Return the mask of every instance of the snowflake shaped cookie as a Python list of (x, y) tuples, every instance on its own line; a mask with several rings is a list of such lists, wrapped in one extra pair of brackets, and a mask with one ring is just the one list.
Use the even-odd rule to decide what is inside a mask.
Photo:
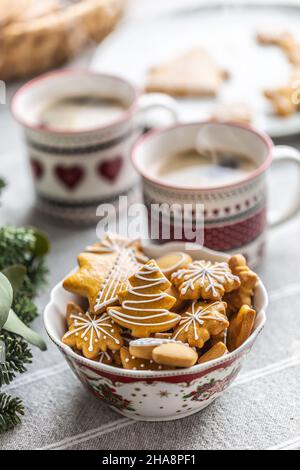
[(174, 332), (173, 339), (182, 341), (183, 342), (188, 342), (190, 346), (195, 347), (202, 348), (212, 335), (217, 335), (230, 326), (226, 316), (226, 303), (217, 301), (212, 303), (200, 302), (193, 301), (191, 306), (182, 316), (182, 318)]
[(240, 283), (239, 277), (234, 275), (227, 262), (218, 263), (214, 263), (210, 261), (201, 260), (199, 261), (195, 261), (188, 266), (187, 268), (179, 270), (172, 275), (172, 280), (174, 284), (179, 290), (181, 298), (195, 300), (201, 298), (208, 300), (220, 300), (223, 296), (225, 292), (229, 292), (239, 287)]
[(89, 359), (97, 359), (102, 352), (106, 352), (107, 348), (111, 350), (117, 350), (121, 348), (123, 344), (123, 341), (121, 335), (121, 329), (116, 325), (114, 323), (109, 316), (105, 313), (100, 316), (97, 316), (89, 312), (84, 313), (82, 309), (77, 308), (75, 312), (67, 314), (68, 323), (69, 327), (69, 331), (63, 336), (62, 341), (66, 344), (81, 351), (84, 356)]

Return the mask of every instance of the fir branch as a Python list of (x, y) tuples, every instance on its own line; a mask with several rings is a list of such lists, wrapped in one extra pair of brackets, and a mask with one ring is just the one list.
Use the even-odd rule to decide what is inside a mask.
[(1, 177), (0, 180), (0, 193), (5, 186), (5, 182)]
[(0, 227), (0, 271), (3, 269), (16, 264), (20, 264), (25, 266), (27, 270), (22, 290), (24, 294), (30, 297), (34, 297), (45, 282), (45, 277), (47, 273), (47, 269), (45, 265), (44, 257), (37, 257), (34, 252), (36, 244), (36, 236), (34, 230), (29, 228), (16, 228), (9, 226)]
[(19, 318), (28, 326), (29, 326), (32, 322), (38, 315), (38, 310), (36, 306), (30, 298), (23, 295), (23, 294), (19, 292), (14, 295), (14, 298), (12, 308)]
[(14, 398), (4, 393), (0, 393), (0, 433), (5, 432), (13, 428), (21, 422), (21, 418), (24, 414), (24, 408), (22, 402), (19, 398)]
[(5, 348), (5, 362), (0, 364), (0, 387), (5, 384), (9, 384), (15, 377), (17, 373), (24, 373), (26, 370), (25, 364), (31, 363), (32, 359), (32, 355), (26, 341), (20, 337), (12, 333), (7, 332), (3, 330), (0, 334), (0, 341), (4, 342)]

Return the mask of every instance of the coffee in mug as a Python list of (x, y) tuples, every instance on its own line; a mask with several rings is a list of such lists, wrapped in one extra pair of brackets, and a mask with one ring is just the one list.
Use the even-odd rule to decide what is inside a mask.
[(120, 117), (127, 109), (126, 103), (116, 99), (98, 95), (91, 95), (84, 94), (67, 96), (46, 103), (40, 110), (38, 116), (38, 120), (41, 126), (47, 128), (55, 128), (59, 130), (72, 131), (83, 131), (89, 129), (91, 125), (98, 127), (109, 125)]
[(184, 185), (188, 187), (214, 187), (226, 184), (231, 184), (246, 178), (249, 174), (255, 170), (255, 164), (253, 160), (246, 155), (227, 151), (207, 149), (198, 150), (193, 147), (184, 151), (175, 153), (167, 154), (165, 158), (159, 161), (153, 170), (160, 179), (165, 182), (180, 186)]
[[(139, 139), (132, 151), (132, 162), (142, 178), (144, 199), (149, 215), (149, 226), (158, 225), (159, 242), (177, 241), (192, 242), (201, 239), (196, 231), (201, 231), (204, 247), (232, 254), (243, 253), (252, 267), (262, 260), (268, 225), (279, 225), (297, 214), (300, 208), (300, 197), (293, 198), (290, 205), (283, 211), (277, 211), (271, 222), (268, 216), (268, 191), (266, 179), (266, 173), (272, 162), (293, 164), (300, 170), (300, 159), (298, 150), (285, 146), (275, 146), (268, 136), (249, 126), (231, 123), (198, 122), (171, 126), (151, 133)], [(188, 238), (181, 227), (185, 224), (192, 228), (194, 239)], [(203, 209), (201, 213), (203, 223), (198, 223), (198, 205)]]

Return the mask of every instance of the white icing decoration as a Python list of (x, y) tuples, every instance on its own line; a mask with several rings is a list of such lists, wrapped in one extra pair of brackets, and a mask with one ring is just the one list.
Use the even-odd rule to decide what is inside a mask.
[(130, 277), (140, 266), (136, 259), (135, 254), (133, 249), (130, 248), (121, 250), (115, 261), (113, 266), (102, 285), (95, 304), (94, 308), (95, 312), (96, 312), (113, 303), (117, 300), (117, 295), (119, 292), (119, 290), (122, 286), (127, 287), (128, 277)]
[(74, 324), (77, 319), (76, 328), (66, 333), (65, 336), (66, 337), (72, 336), (73, 334), (76, 336), (82, 332), (81, 337), (84, 341), (88, 341), (88, 337), (86, 336), (90, 331), (89, 351), (93, 353), (93, 340), (95, 335), (99, 339), (101, 338), (101, 334), (107, 335), (117, 343), (115, 344), (120, 344), (120, 341), (108, 333), (103, 327), (107, 327), (110, 328), (110, 323), (105, 323), (105, 321), (110, 320), (110, 317), (105, 313), (97, 319), (96, 317), (92, 318), (88, 311), (86, 314), (86, 318), (80, 317), (71, 313), (70, 318), (75, 319)]
[[(162, 326), (167, 324), (174, 323), (174, 318), (164, 321), (152, 323), (146, 323), (145, 320), (152, 319), (158, 319), (159, 317), (163, 317), (171, 313), (166, 309), (160, 308), (149, 308), (141, 307), (140, 304), (152, 304), (170, 296), (166, 293), (161, 291), (160, 292), (151, 294), (142, 292), (144, 290), (161, 285), (166, 283), (166, 279), (164, 276), (153, 279), (149, 278), (148, 276), (161, 271), (157, 266), (150, 264), (146, 264), (139, 272), (135, 274), (135, 277), (140, 280), (145, 281), (144, 285), (129, 288), (127, 293), (134, 295), (138, 300), (126, 300), (122, 302), (122, 308), (131, 311), (137, 312), (137, 315), (130, 315), (112, 308), (107, 311), (111, 317), (129, 324), (129, 325), (144, 326)], [(146, 312), (151, 314), (145, 316), (143, 315), (139, 316), (138, 312), (142, 313)]]
[(187, 332), (192, 324), (194, 331), (194, 336), (195, 340), (199, 340), (196, 327), (197, 323), (201, 328), (203, 326), (206, 320), (211, 320), (224, 322), (225, 316), (215, 310), (215, 312), (211, 312), (211, 308), (219, 304), (219, 302), (215, 302), (206, 306), (200, 305), (195, 310), (196, 303), (199, 301), (193, 301), (191, 308), (192, 312), (185, 312), (184, 316), (179, 323), (179, 328), (173, 337), (173, 339), (176, 339), (182, 331)]
[[(137, 240), (129, 240), (120, 236), (107, 233), (103, 239), (100, 245), (90, 245), (86, 247), (85, 251), (95, 253), (101, 253), (105, 254), (110, 253), (119, 253), (125, 250), (130, 248)], [(149, 259), (141, 253), (137, 251), (136, 255), (138, 260), (146, 263)]]
[(101, 242), (100, 246), (95, 246), (91, 245), (86, 247), (86, 251), (97, 252), (110, 253), (114, 253), (122, 251), (125, 248), (129, 246), (132, 242), (128, 240), (121, 237), (115, 236), (115, 237), (111, 234), (107, 233), (105, 237)]
[(109, 354), (106, 352), (101, 352), (99, 357), (99, 361), (101, 364), (104, 360), (105, 359), (109, 360), (111, 359)]
[(210, 261), (203, 261), (194, 261), (188, 268), (180, 270), (172, 274), (172, 279), (184, 280), (183, 281), (180, 288), (182, 294), (185, 295), (189, 289), (193, 291), (195, 288), (195, 283), (198, 282), (202, 288), (207, 284), (205, 292), (211, 291), (214, 297), (218, 296), (217, 288), (222, 288), (224, 281), (229, 281), (240, 280), (237, 276), (233, 275), (229, 269), (227, 263), (213, 263)]

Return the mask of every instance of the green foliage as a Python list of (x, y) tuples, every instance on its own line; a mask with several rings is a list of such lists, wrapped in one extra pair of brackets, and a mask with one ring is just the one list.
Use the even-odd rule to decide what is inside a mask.
[[(0, 387), (11, 382), (15, 377), (17, 373), (22, 373), (26, 371), (25, 365), (31, 362), (32, 355), (27, 343), (29, 341), (45, 350), (45, 344), (36, 334), (27, 328), (38, 314), (37, 308), (34, 303), (33, 299), (45, 282), (47, 271), (45, 257), (49, 250), (49, 243), (44, 234), (32, 228), (16, 228), (5, 226), (0, 229), (0, 269), (10, 281), (14, 291), (12, 305), (3, 330), (0, 329), (0, 340), (5, 346), (5, 363), (0, 365)], [(8, 430), (19, 424), (24, 411), (20, 398), (14, 398), (4, 393), (0, 393), (0, 433)], [(4, 311), (9, 303), (2, 301)], [(6, 315), (2, 314), (2, 321)], [(26, 341), (19, 335), (26, 337)], [(6, 286), (2, 279), (2, 285)]]
[[(45, 264), (44, 256), (48, 252), (49, 246), (45, 236), (31, 228), (16, 228), (9, 226), (0, 227), (0, 271), (13, 265), (23, 265), (26, 269), (26, 273), (22, 289), (25, 296), (34, 297), (45, 282), (45, 277), (48, 271)], [(44, 243), (40, 242), (44, 239)]]
[(0, 334), (0, 342), (3, 342), (5, 346), (5, 362), (0, 365), (0, 387), (11, 382), (15, 377), (17, 373), (22, 373), (26, 371), (25, 364), (31, 363), (32, 355), (30, 350), (25, 340), (18, 336), (3, 330)]
[(5, 432), (13, 428), (21, 422), (21, 418), (24, 414), (24, 408), (22, 403), (19, 398), (14, 398), (4, 393), (0, 393), (0, 433)]
[(5, 186), (5, 182), (1, 177), (0, 180), (0, 193)]
[(32, 322), (38, 315), (38, 310), (36, 306), (32, 300), (28, 297), (26, 297), (21, 293), (17, 292), (14, 296), (13, 305), (12, 303), (12, 308), (19, 318), (28, 326), (32, 323)]

